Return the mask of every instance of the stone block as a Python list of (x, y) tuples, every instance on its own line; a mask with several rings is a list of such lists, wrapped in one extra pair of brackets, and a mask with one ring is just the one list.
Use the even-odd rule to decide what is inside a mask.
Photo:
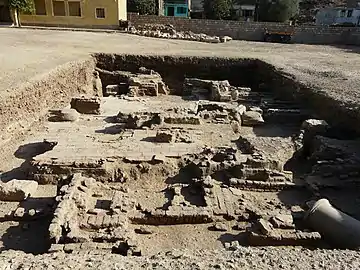
[(14, 215), (14, 217), (19, 218), (23, 218), (25, 213), (25, 208), (21, 207), (19, 207), (15, 210)]
[(6, 183), (1, 183), (0, 186), (0, 200), (5, 201), (22, 201), (36, 192), (38, 185), (39, 184), (35, 181), (29, 180), (18, 180), (14, 179)]
[(75, 109), (65, 108), (66, 109), (58, 110), (50, 110), (50, 114), (49, 121), (56, 122), (72, 122), (77, 121), (80, 115)]
[(75, 109), (78, 112), (84, 114), (94, 114), (99, 115), (101, 112), (101, 99), (98, 97), (79, 97), (75, 98), (72, 98), (71, 103), (71, 108)]
[(269, 222), (262, 218), (261, 218), (256, 221), (256, 224), (258, 228), (262, 234), (267, 235), (271, 234), (272, 230), (273, 230), (272, 226)]
[(119, 94), (120, 90), (119, 85), (107, 85), (105, 89), (105, 96), (115, 96)]
[(217, 222), (217, 223), (214, 224), (213, 229), (213, 230), (218, 231), (227, 231), (228, 229), (226, 225), (227, 224)]
[(323, 120), (313, 119), (308, 119), (303, 122), (301, 127), (306, 131), (310, 132), (312, 134), (320, 134), (326, 131), (326, 130), (329, 126), (327, 122)]
[(295, 225), (293, 223), (293, 218), (291, 214), (285, 215), (286, 214), (282, 214), (270, 218), (270, 222), (274, 227), (275, 228), (290, 229), (295, 228)]
[(174, 114), (164, 115), (164, 122), (168, 124), (186, 124), (195, 125), (199, 125), (201, 124), (200, 119), (198, 116), (191, 116), (184, 114), (185, 115), (178, 114), (176, 115)]
[(158, 96), (158, 84), (154, 82), (150, 82), (148, 83), (144, 83), (139, 86), (138, 95), (143, 96)]
[(49, 250), (48, 251), (49, 253), (62, 252), (64, 251), (64, 244), (52, 244)]
[(253, 111), (247, 111), (243, 113), (242, 118), (242, 124), (245, 126), (255, 126), (262, 125), (264, 122), (264, 120), (262, 116), (259, 112)]

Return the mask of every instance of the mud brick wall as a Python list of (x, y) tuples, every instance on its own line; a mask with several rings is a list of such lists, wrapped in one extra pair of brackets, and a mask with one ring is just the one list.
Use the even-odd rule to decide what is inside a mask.
[(128, 13), (128, 19), (134, 27), (148, 23), (171, 24), (179, 31), (191, 31), (197, 33), (204, 33), (210, 35), (222, 36), (226, 35), (238, 40), (259, 41), (263, 40), (264, 29), (267, 28), (271, 30), (294, 31), (293, 41), (296, 43), (313, 44), (331, 44), (354, 45), (360, 45), (360, 28), (330, 27), (304, 26), (293, 27), (283, 23), (246, 22), (240, 21), (227, 21), (215, 20), (193, 19), (161, 16), (149, 15), (138, 15), (134, 13)]

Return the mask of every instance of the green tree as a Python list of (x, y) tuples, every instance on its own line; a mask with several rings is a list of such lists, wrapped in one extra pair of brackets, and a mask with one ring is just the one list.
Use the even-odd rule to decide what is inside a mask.
[(232, 1), (230, 0), (204, 0), (203, 2), (203, 6), (206, 18), (211, 19), (226, 19), (230, 16), (232, 5)]
[(137, 12), (142, 15), (155, 15), (156, 13), (156, 1), (154, 0), (128, 0), (127, 3), (127, 8), (129, 12)]
[(8, 3), (13, 15), (14, 26), (19, 27), (21, 26), (20, 19), (19, 17), (20, 13), (33, 13), (34, 11), (34, 5), (32, 0), (9, 0)]
[(259, 4), (258, 11), (260, 21), (277, 22), (284, 22), (296, 16), (299, 12), (299, 0), (259, 0)]

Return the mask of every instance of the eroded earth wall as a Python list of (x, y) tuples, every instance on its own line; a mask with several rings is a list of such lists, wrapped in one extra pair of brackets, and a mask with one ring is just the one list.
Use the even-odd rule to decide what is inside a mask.
[(0, 100), (0, 144), (5, 145), (12, 139), (15, 134), (19, 134), (26, 130), (29, 126), (41, 116), (45, 114), (49, 108), (54, 108), (70, 100), (75, 95), (82, 93), (89, 93), (94, 94), (92, 84), (95, 62), (90, 56), (87, 60), (71, 62), (58, 67), (48, 73), (38, 77), (31, 81), (9, 90), (8, 94)]

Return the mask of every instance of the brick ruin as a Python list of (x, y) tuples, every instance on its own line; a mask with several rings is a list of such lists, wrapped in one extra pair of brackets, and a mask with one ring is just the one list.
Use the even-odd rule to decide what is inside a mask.
[[(329, 190), (335, 189), (348, 190), (357, 186), (359, 177), (359, 144), (357, 140), (339, 137), (334, 128), (324, 120), (317, 120), (315, 112), (296, 100), (282, 99), (260, 86), (256, 89), (246, 85), (232, 85), (229, 80), (185, 76), (179, 83), (183, 91), (181, 96), (174, 94), (166, 79), (158, 71), (142, 66), (130, 70), (105, 70), (103, 66), (96, 68), (93, 87), (102, 89), (103, 95), (73, 97), (67, 108), (49, 111), (46, 132), (38, 132), (28, 141), (42, 150), (29, 159), (28, 178), (34, 180), (31, 187), (9, 182), (0, 186), (0, 200), (20, 202), (2, 220), (34, 219), (46, 215), (51, 217), (48, 229), (49, 243), (48, 252), (74, 252), (84, 249), (104, 249), (117, 254), (138, 256), (166, 249), (167, 244), (151, 247), (154, 235), (171, 246), (176, 244), (174, 238), (182, 226), (192, 226), (188, 234), (200, 243), (205, 235), (210, 246), (233, 249), (240, 245), (297, 245), (319, 247), (325, 244), (320, 234), (309, 229), (303, 218), (312, 201), (322, 196), (334, 196)], [(49, 185), (55, 188), (55, 201), (29, 209), (23, 205), (36, 194), (36, 189)], [(356, 210), (347, 210), (354, 215), (360, 215)], [(197, 236), (192, 230), (199, 230)]]

